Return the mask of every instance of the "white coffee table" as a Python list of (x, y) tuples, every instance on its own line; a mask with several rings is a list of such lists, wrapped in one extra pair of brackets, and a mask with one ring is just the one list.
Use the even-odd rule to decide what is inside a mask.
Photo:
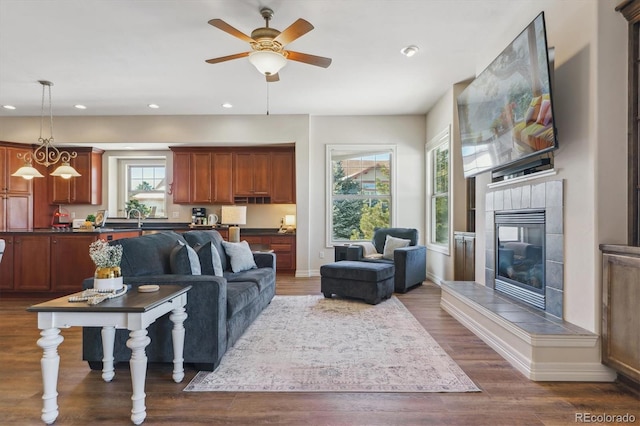
[(173, 380), (177, 383), (184, 379), (183, 356), (185, 330), (183, 324), (187, 316), (184, 308), (187, 302), (187, 292), (192, 286), (165, 285), (155, 292), (141, 293), (134, 289), (122, 296), (108, 300), (96, 305), (90, 305), (85, 302), (69, 302), (70, 295), (28, 307), (27, 311), (38, 313), (38, 327), (41, 331), (41, 338), (36, 342), (44, 351), (41, 363), (43, 379), (43, 406), (41, 419), (47, 424), (53, 423), (59, 415), (57, 400), (57, 383), (60, 358), (57, 349), (64, 339), (60, 334), (60, 328), (69, 328), (73, 326), (102, 327), (103, 361), (102, 379), (107, 382), (111, 381), (115, 374), (113, 352), (116, 329), (129, 329), (130, 333), (126, 344), (132, 351), (130, 364), (132, 387), (132, 402), (131, 419), (135, 425), (141, 424), (146, 417), (145, 396), (144, 392), (147, 366), (146, 347), (150, 342), (146, 328), (161, 316), (171, 312), (170, 318), (174, 325), (172, 331), (174, 359)]

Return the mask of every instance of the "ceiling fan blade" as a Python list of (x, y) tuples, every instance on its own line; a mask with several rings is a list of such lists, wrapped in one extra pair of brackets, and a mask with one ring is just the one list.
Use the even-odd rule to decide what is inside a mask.
[(283, 47), (305, 34), (314, 29), (313, 25), (307, 21), (300, 18), (291, 25), (281, 32), (273, 41), (280, 43)]
[(278, 73), (275, 74), (267, 75), (266, 76), (266, 80), (268, 83), (272, 82), (276, 82), (280, 80), (279, 77)]
[(240, 53), (226, 56), (222, 57), (214, 58), (206, 60), (206, 62), (210, 64), (214, 64), (230, 60), (246, 57), (251, 53), (249, 52), (242, 52), (244, 53)]
[(287, 51), (287, 59), (305, 63), (321, 67), (326, 68), (331, 64), (332, 60), (331, 58), (322, 57), (303, 53), (292, 51)]
[(255, 41), (250, 37), (228, 24), (224, 21), (220, 19), (211, 19), (208, 23), (213, 26), (234, 36), (242, 40), (250, 43)]

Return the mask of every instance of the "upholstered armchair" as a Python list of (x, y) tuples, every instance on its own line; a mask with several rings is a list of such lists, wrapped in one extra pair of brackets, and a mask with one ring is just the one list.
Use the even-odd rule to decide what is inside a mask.
[(347, 248), (347, 260), (374, 262), (393, 263), (395, 267), (394, 284), (394, 292), (405, 293), (408, 289), (422, 284), (426, 277), (426, 247), (418, 244), (418, 230), (413, 228), (375, 228), (373, 237), (371, 242), (353, 244)]

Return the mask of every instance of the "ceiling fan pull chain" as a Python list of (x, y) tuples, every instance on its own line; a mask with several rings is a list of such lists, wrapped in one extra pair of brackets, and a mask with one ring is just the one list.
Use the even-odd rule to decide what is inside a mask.
[(266, 93), (266, 113), (267, 117), (269, 114), (269, 82), (267, 82), (266, 85), (267, 88)]

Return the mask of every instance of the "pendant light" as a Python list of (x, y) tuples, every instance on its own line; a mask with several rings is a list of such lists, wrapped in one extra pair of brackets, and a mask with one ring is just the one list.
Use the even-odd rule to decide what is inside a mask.
[[(42, 87), (42, 97), (41, 112), (39, 146), (32, 151), (24, 154), (17, 154), (18, 158), (24, 160), (25, 164), (16, 171), (12, 176), (22, 177), (25, 179), (30, 180), (36, 177), (44, 177), (38, 170), (33, 167), (33, 162), (48, 167), (59, 162), (62, 163), (49, 175), (58, 176), (67, 179), (81, 176), (70, 164), (70, 159), (78, 157), (76, 152), (61, 151), (54, 146), (52, 106), (51, 97), (51, 90), (52, 82), (44, 80), (38, 80)], [(49, 138), (43, 138), (43, 125), (45, 116), (44, 112), (45, 104), (45, 90), (48, 90), (49, 125), (50, 127)]]

